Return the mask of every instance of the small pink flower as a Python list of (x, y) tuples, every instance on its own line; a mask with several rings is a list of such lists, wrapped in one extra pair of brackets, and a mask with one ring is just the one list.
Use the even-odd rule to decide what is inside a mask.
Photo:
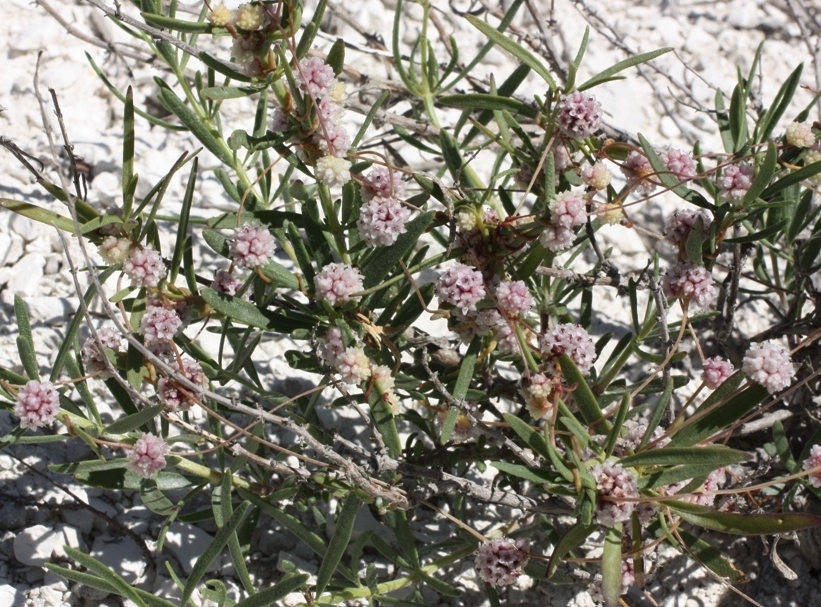
[(319, 339), (319, 344), (317, 350), (319, 356), (327, 365), (334, 366), (339, 356), (344, 352), (345, 348), (341, 330), (335, 326), (331, 326), (326, 333), (324, 337)]
[(551, 223), (555, 226), (569, 229), (578, 226), (583, 225), (587, 219), (586, 206), (584, 198), (568, 191), (557, 195), (549, 205)]
[(133, 286), (144, 287), (156, 287), (160, 280), (166, 275), (166, 269), (161, 256), (158, 252), (151, 248), (140, 247), (133, 249), (127, 260), (123, 264), (122, 269), (131, 280)]
[(690, 232), (695, 226), (700, 219), (701, 221), (703, 233), (709, 229), (713, 219), (703, 211), (681, 210), (677, 210), (668, 219), (662, 232), (666, 239), (673, 244), (678, 245), (685, 241)]
[[(808, 470), (820, 467), (821, 465), (821, 445), (815, 445), (811, 446), (810, 454), (803, 464), (803, 470)], [(812, 486), (817, 488), (821, 487), (821, 468), (811, 473), (807, 476), (807, 480)]]
[(528, 552), (530, 544), (529, 540), (523, 538), (515, 541), (504, 537), (487, 541), (480, 546), (475, 561), (475, 567), (481, 579), (492, 587), (512, 585), (522, 573), (529, 560)]
[(702, 380), (709, 389), (715, 390), (729, 378), (733, 374), (734, 370), (732, 363), (719, 357), (714, 357), (704, 360), (703, 367)]
[(602, 117), (601, 105), (594, 96), (577, 91), (563, 98), (559, 105), (557, 120), (558, 126), (564, 134), (573, 139), (584, 139), (594, 134), (601, 126)]
[(230, 249), (231, 258), (238, 267), (253, 268), (263, 265), (273, 258), (275, 246), (275, 240), (266, 227), (260, 225), (246, 224), (237, 229), (234, 238), (231, 242)]
[(524, 390), (527, 410), (534, 419), (538, 420), (543, 419), (547, 419), (552, 415), (553, 409), (553, 404), (548, 400), (553, 391), (553, 380), (544, 374), (540, 373), (531, 376), (529, 385)]
[(760, 343), (753, 343), (745, 354), (742, 363), (742, 370), (749, 379), (765, 387), (769, 393), (773, 394), (789, 386), (794, 378), (796, 373), (788, 350), (774, 340), (770, 340)]
[(372, 372), (370, 362), (362, 347), (351, 347), (345, 349), (342, 353), (337, 356), (333, 366), (340, 375), (341, 381), (348, 384), (357, 384), (368, 379)]
[(390, 171), (387, 167), (381, 166), (376, 166), (369, 171), (368, 175), (362, 178), (362, 183), (361, 194), (363, 201), (368, 201), (375, 197), (386, 198), (401, 198), (404, 192), (404, 185), (400, 178), (400, 174), (396, 171)]
[(707, 507), (713, 507), (715, 502), (716, 497), (715, 492), (719, 490), (726, 480), (726, 475), (724, 467), (710, 472), (702, 488), (703, 492), (696, 494), (693, 502), (699, 505)]
[(483, 274), (471, 266), (459, 263), (444, 272), (440, 277), (437, 283), (437, 291), (441, 300), (461, 309), (463, 313), (476, 309), (476, 304), (486, 296)]
[(718, 178), (717, 183), (720, 190), (720, 194), (722, 198), (731, 202), (734, 206), (738, 206), (742, 201), (752, 184), (754, 174), (754, 170), (752, 166), (747, 164), (734, 164), (723, 167), (721, 174)]
[(655, 190), (657, 184), (652, 178), (655, 172), (646, 156), (642, 153), (637, 151), (631, 151), (627, 156), (621, 166), (621, 171), (628, 180), (628, 185), (636, 190), (639, 194), (644, 195), (649, 194)]
[(503, 281), (496, 287), (496, 294), (497, 304), (500, 309), (512, 315), (525, 313), (531, 309), (534, 304), (533, 299), (527, 286), (524, 281)]
[[(627, 431), (625, 435), (618, 438), (613, 453), (618, 457), (624, 457), (636, 451), (639, 447), (647, 430), (647, 425), (629, 420), (623, 425)], [(671, 442), (670, 437), (663, 437), (664, 431), (661, 427), (656, 427), (651, 438), (648, 441), (649, 448), (654, 449), (662, 448)]]
[(340, 121), (345, 112), (344, 108), (329, 94), (326, 94), (319, 102), (317, 105), (317, 110), (318, 114), (326, 126), (336, 126), (340, 124)]
[(815, 136), (812, 130), (812, 124), (805, 122), (794, 122), (786, 127), (785, 139), (789, 145), (800, 148), (809, 148), (815, 145)]
[(596, 480), (599, 499), (596, 513), (598, 522), (605, 526), (612, 526), (620, 522), (626, 522), (630, 519), (635, 503), (629, 501), (612, 501), (604, 498), (611, 498), (618, 500), (625, 498), (639, 498), (636, 473), (616, 463), (606, 462), (593, 467), (591, 472)]
[(149, 306), (144, 315), (141, 322), (140, 332), (144, 335), (144, 339), (146, 343), (168, 340), (172, 340), (182, 327), (183, 323), (180, 317), (174, 310), (170, 310), (160, 306)]
[(321, 301), (327, 301), (333, 306), (343, 304), (354, 298), (354, 294), (363, 290), (362, 276), (358, 269), (343, 263), (332, 263), (325, 266), (321, 272), (314, 277), (315, 297)]
[(18, 391), (14, 411), (14, 415), (20, 418), (20, 427), (25, 428), (37, 428), (49, 426), (54, 420), (59, 410), (59, 396), (52, 383), (48, 381), (42, 382), (32, 380), (27, 382), (25, 386)]
[[(218, 292), (224, 293), (231, 296), (236, 296), (244, 284), (243, 280), (232, 273), (224, 270), (218, 270), (215, 274), (213, 282), (211, 284), (211, 288)], [(250, 291), (248, 289), (243, 295), (243, 299), (250, 299)]]
[(540, 236), (540, 243), (547, 249), (554, 252), (559, 252), (571, 247), (575, 239), (575, 234), (572, 229), (551, 225), (545, 226)]
[[(173, 411), (177, 411), (188, 407), (192, 403), (188, 395), (192, 391), (186, 387), (180, 387), (172, 378), (162, 378), (158, 381), (157, 388), (159, 399), (168, 410)], [(189, 358), (182, 358), (182, 368), (180, 369), (175, 359), (171, 364), (187, 379), (205, 389), (208, 385), (208, 380), (198, 362)]]
[(586, 185), (596, 190), (605, 190), (612, 180), (612, 174), (604, 163), (600, 161), (594, 164), (584, 167), (581, 172), (581, 177)]
[(326, 155), (318, 159), (315, 164), (315, 178), (328, 187), (343, 186), (351, 180), (350, 170), (351, 166), (351, 162), (345, 159), (330, 155)]
[(299, 88), (304, 92), (315, 98), (320, 98), (330, 91), (335, 83), (335, 76), (332, 68), (321, 59), (314, 57), (302, 59), (299, 63), (298, 69), (294, 72), (295, 79)]
[(681, 182), (686, 182), (692, 180), (697, 176), (696, 165), (691, 153), (682, 151), (669, 146), (655, 151), (664, 164), (667, 170)]
[(572, 359), (583, 374), (587, 374), (596, 358), (595, 346), (593, 340), (584, 328), (577, 324), (560, 324), (549, 330), (541, 337), (540, 346), (542, 353), (548, 357), (557, 357), (565, 353)]
[(691, 301), (699, 308), (703, 309), (712, 305), (717, 297), (717, 289), (709, 271), (701, 266), (697, 266), (691, 262), (681, 262), (672, 267), (664, 274), (662, 287), (666, 296), (679, 299)]
[(401, 233), (405, 233), (405, 225), (411, 212), (395, 198), (374, 197), (360, 208), (360, 216), (357, 222), (358, 234), (369, 246), (387, 246), (395, 243)]
[(164, 455), (169, 451), (169, 447), (162, 438), (149, 433), (144, 433), (141, 438), (137, 440), (127, 455), (127, 469), (145, 478), (149, 478), (159, 471), (166, 467), (166, 461)]
[(133, 245), (132, 241), (127, 238), (108, 235), (103, 240), (99, 248), (99, 252), (101, 256), (106, 262), (113, 263), (122, 263), (127, 259), (132, 249)]
[(351, 144), (351, 139), (346, 129), (340, 125), (327, 125), (325, 129), (320, 128), (316, 131), (314, 136), (317, 146), (327, 155), (343, 158), (347, 155), (347, 151)]
[[(86, 373), (90, 374), (99, 373), (99, 378), (104, 379), (110, 376), (105, 363), (106, 355), (100, 350), (92, 335), (85, 340), (81, 350), (81, 354)], [(121, 342), (121, 335), (115, 328), (109, 327), (104, 327), (96, 330), (97, 336), (102, 344), (103, 348), (109, 348), (117, 352), (120, 350)]]

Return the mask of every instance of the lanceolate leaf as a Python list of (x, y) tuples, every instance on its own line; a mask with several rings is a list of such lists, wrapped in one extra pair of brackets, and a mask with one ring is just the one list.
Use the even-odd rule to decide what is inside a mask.
[(562, 560), (567, 554), (582, 544), (591, 533), (599, 527), (595, 525), (586, 526), (579, 522), (572, 526), (565, 534), (556, 545), (552, 552), (545, 577), (548, 578), (552, 577)]
[(676, 533), (695, 557), (712, 571), (721, 577), (728, 578), (735, 582), (742, 582), (745, 578), (744, 573), (740, 571), (718, 550), (704, 540), (696, 537), (680, 528)]
[(242, 324), (285, 333), (289, 333), (298, 328), (308, 329), (313, 326), (310, 320), (301, 316), (297, 317), (293, 314), (279, 313), (268, 310), (263, 310), (246, 301), (207, 288), (201, 290), (201, 296), (215, 311), (228, 317)]
[(709, 529), (726, 533), (742, 535), (764, 535), (784, 533), (813, 527), (821, 525), (821, 516), (807, 513), (749, 514), (732, 513), (715, 511), (705, 507), (685, 502), (673, 501), (664, 504), (683, 519), (693, 524)]
[(608, 528), (605, 535), (602, 558), (602, 593), (604, 597), (606, 607), (617, 607), (621, 593), (622, 579), (621, 546), (622, 524), (620, 523)]
[(666, 447), (659, 449), (653, 449), (622, 458), (619, 463), (625, 466), (635, 467), (640, 466), (671, 465), (698, 464), (723, 466), (744, 461), (748, 459), (747, 455), (743, 452), (719, 445), (700, 447)]
[(674, 49), (667, 47), (639, 55), (620, 62), (605, 70), (596, 75), (578, 87), (578, 91), (583, 91), (594, 87), (601, 83), (611, 79), (616, 74), (626, 69), (649, 61)]
[(336, 527), (332, 536), (318, 573), (314, 596), (318, 597), (324, 590), (336, 569), (350, 541), (357, 512), (361, 502), (354, 492), (349, 492), (343, 503), (336, 520)]
[(585, 422), (589, 424), (600, 422), (600, 429), (605, 431), (610, 428), (609, 422), (605, 421), (601, 422), (602, 418), (602, 412), (597, 400), (584, 377), (572, 359), (564, 353), (559, 358), (561, 369), (568, 386), (575, 386), (573, 393), (573, 397)]
[(237, 603), (234, 607), (267, 607), (274, 604), (289, 594), (296, 591), (304, 585), (308, 580), (310, 576), (306, 574), (288, 575), (275, 585), (260, 591), (254, 595), (243, 600)]

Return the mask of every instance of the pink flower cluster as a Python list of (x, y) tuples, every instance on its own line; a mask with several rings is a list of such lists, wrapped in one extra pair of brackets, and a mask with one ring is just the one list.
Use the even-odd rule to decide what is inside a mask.
[(479, 549), (475, 561), (475, 567), (480, 578), (486, 583), (494, 587), (513, 584), (522, 573), (529, 560), (529, 540), (523, 538), (515, 541), (511, 539), (503, 537), (484, 542)]
[[(214, 279), (210, 286), (216, 291), (232, 296), (237, 295), (244, 283), (241, 279), (232, 273), (224, 270), (217, 270), (214, 276)], [(248, 289), (243, 295), (243, 299), (250, 300), (250, 291)]]
[(140, 332), (144, 335), (144, 341), (147, 343), (172, 340), (176, 334), (180, 331), (183, 326), (182, 320), (176, 311), (160, 306), (149, 306), (144, 315), (141, 322)]
[(569, 191), (558, 194), (549, 205), (550, 217), (550, 225), (546, 226), (539, 238), (544, 247), (552, 251), (557, 252), (568, 248), (572, 243), (575, 237), (573, 229), (584, 224), (587, 220), (586, 203), (585, 198)]
[(702, 229), (705, 233), (712, 224), (712, 219), (705, 211), (676, 210), (668, 219), (663, 230), (663, 234), (668, 241), (678, 246), (685, 241), (690, 232), (696, 225), (699, 220), (701, 220)]
[(665, 295), (669, 298), (675, 298), (693, 302), (699, 308), (704, 309), (713, 304), (717, 296), (717, 289), (709, 271), (688, 261), (679, 263), (667, 270), (663, 278), (662, 285)]
[(320, 98), (329, 92), (334, 85), (336, 81), (335, 75), (332, 68), (321, 59), (316, 57), (310, 57), (301, 60), (294, 74), (297, 85), (303, 92), (314, 98)]
[(482, 273), (470, 266), (459, 263), (442, 273), (435, 288), (441, 300), (458, 308), (466, 314), (471, 310), (475, 310), (478, 302), (486, 296), (486, 290)]
[(374, 197), (360, 207), (360, 216), (357, 222), (358, 234), (369, 246), (387, 246), (395, 243), (399, 236), (406, 231), (405, 225), (410, 215), (410, 210), (403, 205), (395, 198)]
[[(168, 411), (177, 411), (188, 407), (191, 403), (190, 398), (185, 394), (192, 392), (187, 388), (181, 388), (172, 378), (161, 378), (157, 384), (157, 388), (159, 399)], [(182, 368), (174, 361), (172, 365), (188, 380), (204, 388), (208, 386), (208, 380), (198, 362), (190, 358), (184, 357), (182, 360)]]
[(122, 269), (131, 280), (132, 285), (139, 287), (156, 287), (161, 279), (165, 276), (167, 271), (160, 254), (153, 249), (144, 247), (138, 247), (133, 249), (128, 258), (123, 264)]
[(639, 498), (636, 473), (631, 470), (625, 468), (619, 464), (610, 462), (596, 465), (591, 471), (596, 480), (599, 498), (596, 514), (598, 522), (605, 526), (612, 526), (620, 522), (625, 522), (629, 520), (634, 508), (634, 502), (626, 501), (617, 501), (626, 498)]
[(734, 373), (734, 368), (731, 362), (719, 357), (713, 357), (705, 360), (703, 364), (703, 368), (702, 379), (707, 388), (715, 390), (729, 378)]
[(502, 281), (496, 288), (496, 298), (498, 308), (504, 312), (512, 315), (516, 315), (528, 312), (534, 305), (533, 299), (529, 290), (525, 282), (521, 281)]
[(691, 153), (682, 151), (668, 146), (655, 151), (666, 167), (667, 171), (677, 178), (680, 182), (686, 182), (693, 179), (697, 176), (696, 165)]
[(553, 404), (548, 400), (553, 390), (553, 380), (546, 375), (542, 373), (531, 375), (529, 386), (524, 389), (527, 410), (535, 420), (547, 419), (551, 416), (553, 409)]
[(362, 199), (366, 202), (376, 197), (387, 198), (401, 198), (404, 192), (404, 185), (396, 171), (390, 171), (387, 167), (379, 166), (375, 166), (366, 176), (362, 177), (362, 184), (361, 193)]
[(769, 393), (773, 394), (788, 387), (792, 382), (796, 373), (789, 351), (775, 340), (770, 340), (760, 343), (753, 343), (745, 354), (742, 363), (742, 370), (749, 379), (765, 387)]
[(548, 357), (557, 357), (566, 353), (575, 363), (583, 374), (587, 374), (596, 358), (595, 346), (593, 340), (584, 328), (577, 324), (560, 324), (550, 329), (541, 337), (540, 348), (543, 354)]
[[(103, 350), (102, 352), (92, 336), (89, 336), (84, 342), (81, 351), (81, 355), (86, 373), (91, 374), (100, 373), (99, 378), (104, 379), (110, 376), (105, 362), (106, 356)], [(121, 335), (114, 327), (102, 327), (96, 331), (97, 336), (102, 344), (103, 348), (109, 348), (117, 352), (121, 349)]]
[(754, 174), (754, 170), (752, 166), (748, 164), (731, 164), (723, 168), (721, 174), (718, 178), (717, 183), (719, 187), (721, 197), (735, 206), (739, 206), (752, 184)]
[[(803, 463), (803, 470), (809, 470), (821, 467), (821, 445), (816, 444), (811, 447), (809, 456)], [(814, 487), (821, 488), (821, 469), (811, 472), (807, 477), (807, 481)]]
[(349, 384), (357, 384), (368, 379), (372, 374), (370, 361), (361, 346), (348, 347), (333, 359), (332, 367), (339, 373), (342, 382)]
[(657, 183), (651, 178), (655, 173), (648, 159), (643, 153), (634, 150), (629, 153), (622, 164), (620, 170), (626, 178), (629, 186), (634, 189), (641, 195), (647, 195), (651, 193), (655, 190)]
[(39, 428), (49, 426), (54, 420), (60, 408), (59, 396), (52, 383), (48, 381), (42, 382), (31, 380), (18, 391), (13, 414), (20, 418), (20, 427), (25, 428)]
[(565, 97), (561, 100), (557, 117), (557, 123), (561, 131), (567, 136), (574, 139), (583, 139), (589, 137), (599, 130), (602, 120), (601, 103), (592, 95), (577, 91)]
[(149, 478), (166, 467), (167, 463), (164, 456), (169, 450), (168, 446), (162, 438), (149, 433), (144, 433), (135, 443), (127, 455), (127, 468), (131, 471), (145, 478)]
[(263, 265), (273, 258), (275, 246), (275, 240), (266, 227), (253, 224), (245, 224), (236, 230), (235, 236), (230, 245), (230, 254), (233, 261), (238, 267), (253, 268)]
[(725, 482), (726, 478), (726, 473), (724, 468), (720, 468), (710, 473), (702, 486), (702, 492), (695, 495), (693, 502), (704, 507), (713, 507), (715, 503), (715, 491), (718, 491)]
[(363, 290), (362, 276), (358, 269), (343, 263), (332, 263), (327, 265), (314, 277), (315, 297), (321, 301), (327, 301), (333, 306), (341, 305), (354, 298), (354, 294)]

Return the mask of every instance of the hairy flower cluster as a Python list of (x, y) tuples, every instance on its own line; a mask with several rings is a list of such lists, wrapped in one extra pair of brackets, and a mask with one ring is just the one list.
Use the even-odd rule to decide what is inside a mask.
[(599, 161), (594, 164), (584, 167), (581, 172), (581, 178), (586, 185), (596, 190), (605, 190), (612, 180), (612, 174), (603, 162)]
[(265, 15), (261, 6), (256, 4), (246, 3), (240, 5), (233, 14), (232, 19), (234, 25), (238, 28), (247, 31), (255, 31), (263, 27), (265, 23)]
[(234, 264), (240, 267), (253, 268), (263, 265), (270, 261), (274, 255), (275, 241), (273, 237), (265, 226), (252, 224), (245, 224), (237, 229), (233, 240), (230, 245), (230, 254)]
[(54, 420), (59, 410), (59, 396), (52, 383), (48, 381), (42, 382), (31, 380), (18, 391), (13, 414), (20, 418), (20, 427), (25, 428), (37, 428), (49, 426)]
[(551, 416), (553, 409), (553, 405), (550, 401), (549, 398), (553, 391), (553, 381), (546, 375), (542, 373), (538, 373), (531, 376), (529, 385), (524, 390), (525, 400), (527, 409), (531, 416), (536, 420), (547, 419)]
[(627, 180), (629, 186), (641, 195), (647, 195), (653, 192), (656, 188), (657, 183), (652, 177), (655, 173), (648, 159), (643, 153), (634, 150), (629, 153), (621, 165), (620, 169)]
[[(635, 452), (639, 447), (647, 431), (647, 425), (643, 423), (639, 423), (629, 420), (624, 423), (625, 434), (618, 438), (613, 453), (619, 457), (623, 457)], [(648, 443), (649, 448), (654, 449), (661, 448), (671, 442), (670, 438), (664, 436), (664, 430), (660, 427), (656, 427)]]
[(689, 262), (681, 262), (670, 268), (664, 275), (662, 285), (665, 295), (669, 298), (675, 298), (693, 302), (698, 308), (703, 309), (712, 305), (717, 297), (717, 289), (710, 273), (707, 269)]
[(149, 478), (166, 467), (167, 463), (164, 456), (169, 451), (169, 447), (163, 439), (150, 433), (144, 433), (135, 443), (127, 455), (127, 468), (131, 471), (145, 478)]
[(330, 92), (336, 81), (333, 69), (321, 59), (316, 57), (309, 57), (301, 60), (294, 75), (298, 87), (305, 93), (314, 98), (320, 98)]
[(715, 491), (719, 490), (726, 480), (726, 473), (724, 468), (720, 468), (710, 473), (702, 486), (702, 492), (695, 495), (693, 501), (695, 504), (706, 507), (713, 507), (715, 503)]
[(814, 487), (821, 488), (821, 445), (812, 445), (809, 455), (802, 465), (803, 470), (810, 470), (816, 468), (820, 469), (810, 473), (807, 477), (807, 481)]
[[(628, 558), (621, 561), (622, 576), (620, 594), (624, 595), (635, 582), (635, 578), (634, 563), (632, 558)], [(597, 574), (590, 588), (589, 593), (590, 598), (598, 605), (604, 605), (606, 601), (603, 592), (601, 575)]]
[(374, 166), (366, 176), (362, 177), (362, 186), (361, 193), (362, 199), (366, 202), (374, 198), (401, 198), (404, 192), (404, 184), (399, 178), (399, 174), (382, 166)]
[(558, 324), (541, 336), (540, 345), (541, 352), (548, 357), (557, 357), (566, 353), (574, 362), (583, 374), (587, 374), (596, 358), (595, 346), (593, 340), (584, 328), (577, 324)]
[(354, 294), (363, 290), (363, 279), (359, 270), (345, 263), (329, 263), (314, 277), (315, 295), (319, 301), (327, 301), (333, 306), (344, 304), (354, 298)]
[(569, 229), (582, 225), (586, 222), (587, 217), (585, 199), (582, 197), (570, 191), (558, 193), (549, 206), (551, 224), (558, 227)]
[(501, 281), (496, 288), (496, 295), (497, 305), (500, 310), (512, 315), (516, 315), (528, 312), (534, 305), (533, 299), (529, 290), (525, 282), (520, 280), (518, 281)]
[[(192, 403), (188, 395), (191, 390), (178, 384), (172, 378), (162, 378), (158, 381), (157, 388), (159, 399), (168, 411), (177, 411), (186, 408)], [(208, 380), (204, 373), (202, 368), (198, 362), (190, 358), (185, 357), (181, 359), (182, 364), (181, 368), (174, 359), (172, 366), (176, 368), (179, 373), (188, 380), (204, 388), (208, 387)]]
[(704, 361), (703, 366), (702, 379), (707, 388), (715, 390), (729, 378), (734, 373), (734, 367), (730, 361), (717, 357), (711, 357)]
[(747, 351), (742, 362), (742, 370), (749, 379), (763, 386), (772, 394), (786, 388), (791, 384), (796, 372), (788, 350), (775, 340), (769, 340), (761, 343), (753, 343)]
[(602, 120), (601, 103), (592, 95), (577, 91), (563, 98), (559, 105), (559, 110), (557, 118), (557, 123), (561, 131), (567, 136), (574, 139), (583, 139), (589, 137), (599, 130)]
[(509, 538), (503, 537), (484, 542), (479, 549), (475, 561), (475, 567), (481, 579), (486, 583), (494, 587), (513, 584), (522, 573), (529, 560), (528, 552), (530, 544), (529, 540), (523, 538), (515, 541)]
[(357, 222), (359, 236), (370, 246), (387, 246), (393, 244), (398, 239), (399, 235), (406, 231), (405, 226), (411, 211), (395, 198), (374, 197), (360, 207), (360, 216)]
[(681, 182), (687, 182), (697, 177), (696, 164), (690, 152), (686, 152), (667, 146), (655, 151), (667, 170)]
[(735, 206), (739, 206), (752, 184), (754, 172), (753, 166), (747, 164), (731, 164), (723, 168), (721, 174), (717, 180), (717, 184), (720, 190), (720, 196)]
[(372, 372), (371, 368), (370, 361), (361, 346), (347, 348), (338, 355), (336, 357), (332, 365), (339, 374), (342, 382), (349, 384), (357, 384), (369, 378)]
[(476, 309), (476, 304), (487, 295), (482, 274), (474, 268), (464, 264), (458, 263), (440, 276), (436, 286), (437, 292), (441, 300), (458, 308), (465, 314)]
[[(86, 373), (91, 374), (99, 374), (100, 379), (105, 379), (111, 376), (107, 370), (105, 352), (101, 351), (93, 336), (89, 336), (84, 342), (81, 351), (81, 355)], [(116, 352), (120, 351), (121, 343), (121, 335), (114, 327), (104, 327), (96, 330), (97, 337), (104, 348), (108, 348)]]
[(122, 269), (131, 280), (133, 286), (142, 287), (156, 287), (160, 281), (166, 274), (166, 269), (161, 256), (156, 250), (145, 247), (138, 247), (133, 249), (128, 258), (122, 265)]
[(394, 415), (399, 414), (399, 398), (394, 390), (395, 380), (392, 369), (385, 365), (371, 365), (371, 376), (373, 380), (375, 388), (379, 391), (380, 397)]
[[(223, 270), (217, 270), (210, 286), (213, 290), (235, 297), (245, 283), (233, 273)], [(244, 299), (250, 299), (250, 293), (247, 289), (243, 296)]]
[(681, 210), (676, 210), (668, 219), (662, 232), (666, 239), (673, 244), (678, 245), (686, 241), (687, 236), (696, 225), (699, 220), (701, 220), (702, 230), (706, 232), (712, 223), (712, 219), (705, 211)]
[(815, 136), (812, 130), (812, 125), (805, 122), (793, 122), (786, 127), (786, 131), (785, 138), (787, 143), (792, 146), (800, 148), (811, 148), (815, 143)]
[(572, 229), (564, 228), (559, 226), (547, 225), (540, 234), (540, 243), (547, 249), (554, 252), (560, 252), (570, 247), (575, 239), (575, 234)]
[(486, 335), (492, 333), (497, 343), (496, 348), (500, 353), (515, 352), (519, 350), (518, 340), (509, 320), (501, 314), (497, 308), (491, 308), (479, 310), (469, 310), (465, 312), (457, 308), (451, 317), (456, 325), (452, 327), (457, 332), (465, 343), (469, 343), (477, 335)]
[(331, 326), (323, 337), (318, 340), (318, 345), (317, 352), (319, 356), (324, 362), (330, 366), (334, 365), (338, 357), (345, 349), (344, 343), (342, 337), (342, 332), (337, 326)]
[[(804, 167), (821, 161), (821, 151), (813, 148), (814, 149), (809, 149), (804, 152)], [(813, 185), (817, 187), (821, 186), (821, 173), (817, 173), (808, 178), (808, 181)]]
[(180, 331), (183, 325), (182, 320), (176, 311), (168, 309), (162, 306), (149, 306), (142, 318), (140, 329), (141, 334), (143, 334), (145, 343), (148, 343), (172, 340), (176, 334)]
[(225, 27), (231, 22), (232, 16), (232, 11), (223, 4), (220, 4), (208, 12), (207, 19), (212, 25), (219, 27)]
[(599, 499), (596, 512), (598, 522), (605, 526), (612, 526), (620, 522), (625, 522), (629, 520), (634, 508), (634, 502), (626, 501), (617, 501), (626, 498), (639, 498), (636, 473), (631, 470), (625, 468), (618, 463), (606, 462), (595, 467), (590, 471), (596, 480)]
[(130, 239), (123, 237), (118, 237), (113, 235), (109, 235), (104, 238), (98, 249), (98, 251), (103, 259), (109, 263), (123, 263), (129, 256), (132, 250), (133, 244)]
[(343, 158), (330, 155), (321, 157), (316, 161), (315, 168), (315, 176), (318, 181), (329, 187), (340, 186), (348, 183), (351, 179), (350, 168), (352, 167), (351, 162)]

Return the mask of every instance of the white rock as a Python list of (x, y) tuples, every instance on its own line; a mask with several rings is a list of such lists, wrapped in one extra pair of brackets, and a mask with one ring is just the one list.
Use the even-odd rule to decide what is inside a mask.
[(0, 607), (23, 607), (25, 604), (25, 598), (23, 592), (12, 586), (7, 584), (0, 585)]
[(121, 190), (120, 178), (116, 173), (105, 171), (95, 175), (90, 192), (95, 199), (106, 206), (118, 205), (122, 199)]
[(0, 264), (4, 263), (6, 256), (8, 253), (12, 243), (12, 239), (10, 235), (6, 233), (0, 233)]
[[(165, 545), (177, 558), (185, 571), (186, 575), (190, 573), (199, 558), (211, 542), (213, 538), (207, 533), (196, 527), (187, 523), (175, 522), (170, 527), (166, 535)], [(206, 571), (213, 572), (220, 570), (221, 558), (215, 558)]]
[(86, 547), (77, 528), (65, 524), (57, 525), (57, 529), (62, 535), (62, 541), (54, 548), (53, 556), (60, 559), (67, 559), (68, 557), (65, 551), (65, 546), (85, 552)]
[(62, 533), (42, 525), (35, 525), (23, 531), (16, 536), (14, 543), (14, 552), (16, 560), (31, 567), (42, 567), (51, 557), (55, 547), (64, 539)]
[(90, 555), (110, 567), (128, 582), (133, 584), (142, 577), (146, 566), (143, 560), (143, 555), (139, 547), (131, 537), (115, 537), (105, 534), (96, 538), (92, 547)]
[(72, 316), (77, 312), (79, 305), (79, 298), (70, 298), (50, 296), (35, 296), (33, 297), (26, 297), (24, 301), (28, 310), (30, 317), (34, 320), (50, 323), (62, 323), (67, 316)]
[(43, 255), (39, 253), (31, 253), (22, 257), (11, 269), (11, 277), (8, 283), (8, 289), (13, 293), (24, 295), (33, 295), (39, 285), (44, 273), (45, 259)]

